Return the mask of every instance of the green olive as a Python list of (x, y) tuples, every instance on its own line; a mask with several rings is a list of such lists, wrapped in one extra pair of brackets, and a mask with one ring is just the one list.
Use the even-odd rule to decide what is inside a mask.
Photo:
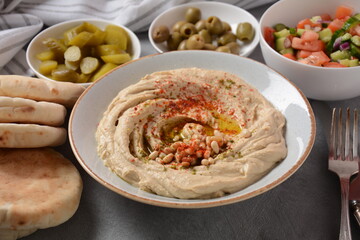
[(191, 50), (198, 50), (203, 48), (205, 43), (204, 39), (198, 34), (193, 34), (195, 35), (190, 36), (188, 40), (186, 42), (186, 49)]
[(192, 35), (197, 33), (197, 31), (194, 24), (190, 23), (187, 23), (183, 24), (180, 28), (180, 32), (181, 36), (185, 38), (189, 38)]
[(206, 20), (202, 19), (203, 20), (198, 20), (200, 21), (196, 22), (195, 26), (198, 32), (199, 32), (204, 29), (206, 29)]
[(204, 29), (202, 30), (198, 33), (203, 39), (204, 39), (205, 43), (210, 43), (212, 42), (212, 38), (208, 31), (209, 30)]
[(223, 25), (221, 21), (218, 17), (214, 16), (210, 16), (206, 21), (206, 27), (212, 35), (213, 34), (218, 35), (222, 33), (223, 33)]
[(231, 31), (232, 30), (230, 24), (226, 22), (222, 21), (222, 25), (223, 25), (224, 32)]
[(175, 32), (172, 34), (171, 35), (167, 41), (167, 44), (168, 50), (173, 51), (171, 50), (176, 50), (178, 47), (180, 43), (183, 39), (181, 36), (182, 35), (178, 32)]
[(231, 53), (238, 55), (239, 55), (240, 51), (240, 45), (236, 42), (231, 42), (225, 45), (225, 46), (229, 47)]
[(186, 21), (194, 24), (201, 19), (201, 12), (199, 8), (191, 7), (187, 9), (185, 13), (185, 19)]
[(229, 53), (231, 53), (231, 51), (229, 47), (227, 46), (219, 46), (221, 47), (217, 47), (215, 51)]
[(203, 49), (206, 50), (214, 50), (218, 47), (210, 43), (205, 43)]
[(255, 33), (253, 28), (251, 24), (247, 22), (242, 22), (244, 23), (239, 23), (237, 27), (236, 34), (237, 38), (240, 40), (245, 41), (249, 41), (253, 39)]
[(181, 41), (177, 49), (178, 50), (187, 50), (186, 47), (186, 43), (188, 39), (185, 39)]
[(162, 42), (167, 41), (170, 35), (169, 30), (167, 26), (162, 25), (160, 26), (155, 28), (152, 34), (152, 36), (153, 40), (157, 43), (161, 43)]
[(179, 21), (177, 22), (173, 25), (172, 30), (174, 32), (180, 32), (180, 29), (182, 25), (186, 23), (186, 21)]
[(226, 33), (220, 36), (217, 41), (218, 43), (218, 45), (226, 45), (228, 43), (232, 42), (236, 42), (237, 38), (236, 35), (231, 32), (226, 32)]

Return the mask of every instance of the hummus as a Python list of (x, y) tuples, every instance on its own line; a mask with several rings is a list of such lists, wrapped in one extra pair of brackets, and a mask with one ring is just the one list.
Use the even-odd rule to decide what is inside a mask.
[(186, 199), (219, 197), (242, 189), (258, 180), (284, 159), (287, 153), (286, 143), (284, 137), (285, 117), (255, 89), (237, 76), (225, 72), (195, 68), (185, 68), (153, 73), (145, 76), (139, 82), (124, 89), (115, 97), (103, 115), (96, 132), (99, 156), (110, 169), (127, 182), (143, 190), (163, 196)]

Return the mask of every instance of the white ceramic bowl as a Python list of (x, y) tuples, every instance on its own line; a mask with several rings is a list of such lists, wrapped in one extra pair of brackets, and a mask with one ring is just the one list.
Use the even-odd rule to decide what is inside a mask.
[[(147, 56), (119, 67), (104, 76), (86, 89), (73, 108), (69, 121), (69, 138), (72, 149), (81, 166), (97, 181), (113, 191), (131, 199), (141, 202), (158, 206), (180, 208), (200, 208), (217, 206), (241, 201), (258, 195), (280, 184), (293, 174), (303, 163), (310, 152), (314, 142), (316, 132), (314, 115), (310, 105), (305, 96), (287, 79), (262, 63), (246, 58), (224, 53), (199, 50), (201, 51), (177, 51)], [(106, 167), (96, 153), (97, 145), (95, 138), (95, 132), (102, 115), (114, 97), (124, 88), (139, 81), (142, 77), (153, 72), (186, 67), (195, 67), (226, 71), (237, 75), (259, 90), (270, 102), (286, 116), (286, 138), (288, 150), (288, 155), (280, 164), (260, 180), (244, 189), (235, 193), (218, 198), (202, 200), (201, 199), (187, 200), (163, 197), (140, 190), (124, 181)]]
[[(49, 49), (41, 43), (43, 40), (49, 37), (52, 37), (58, 39), (63, 38), (63, 33), (68, 30), (74, 27), (79, 25), (84, 22), (88, 22), (104, 30), (106, 26), (111, 24), (119, 26), (126, 30), (129, 36), (131, 41), (131, 45), (130, 52), (132, 59), (139, 59), (141, 52), (141, 47), (140, 42), (137, 36), (129, 29), (124, 26), (109, 21), (97, 19), (78, 19), (64, 22), (57, 24), (45, 29), (35, 36), (29, 44), (26, 52), (26, 56), (27, 62), (31, 69), (37, 77), (52, 81), (56, 81), (43, 75), (38, 71), (41, 61), (36, 58), (36, 54)], [(82, 85), (87, 86), (92, 83), (79, 83)]]
[[(267, 65), (278, 71), (298, 86), (308, 98), (319, 100), (342, 100), (352, 98), (360, 95), (360, 86), (358, 77), (360, 73), (360, 67), (340, 68), (326, 68), (307, 65), (289, 59), (282, 56), (269, 46), (264, 39), (263, 32), (261, 32), (260, 45), (263, 56)], [(360, 0), (345, 0), (341, 1), (337, 0), (283, 0), (274, 4), (265, 11), (260, 20), (260, 27), (262, 31), (267, 26), (272, 26), (278, 23), (283, 23), (290, 27), (296, 26), (297, 22), (305, 18), (309, 18), (316, 15), (327, 13), (334, 17), (336, 7), (342, 4), (350, 6), (354, 8), (355, 12), (360, 12)]]
[(187, 8), (192, 7), (196, 7), (200, 9), (202, 14), (201, 19), (206, 19), (211, 16), (216, 16), (222, 20), (230, 24), (233, 33), (236, 33), (236, 30), (238, 23), (245, 22), (249, 22), (253, 26), (255, 30), (255, 34), (253, 40), (250, 42), (245, 42), (241, 43), (238, 39), (238, 41), (241, 45), (239, 56), (249, 56), (254, 50), (258, 44), (260, 35), (259, 24), (255, 17), (245, 10), (239, 7), (232, 5), (220, 2), (193, 2), (174, 7), (164, 12), (154, 19), (149, 28), (148, 34), (149, 40), (158, 53), (162, 53), (168, 51), (167, 47), (165, 42), (161, 43), (155, 43), (153, 40), (151, 35), (155, 28), (159, 26), (164, 25), (171, 29), (174, 24), (179, 21), (185, 19), (185, 12)]

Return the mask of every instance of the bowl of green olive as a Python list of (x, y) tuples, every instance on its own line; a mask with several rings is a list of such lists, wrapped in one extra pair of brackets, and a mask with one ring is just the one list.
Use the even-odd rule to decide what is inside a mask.
[(31, 69), (37, 77), (53, 81), (67, 81), (76, 83), (87, 86), (99, 78), (113, 69), (125, 63), (140, 57), (141, 47), (138, 37), (129, 29), (123, 26), (105, 20), (95, 19), (78, 19), (60, 23), (47, 28), (34, 37), (27, 48), (26, 56), (27, 62)]
[(164, 12), (154, 19), (149, 28), (148, 34), (149, 40), (158, 53), (177, 50), (210, 50), (222, 52), (226, 52), (242, 56), (249, 56), (257, 46), (260, 34), (258, 21), (255, 17), (245, 10), (239, 7), (225, 3), (217, 2), (192, 2), (174, 7)]

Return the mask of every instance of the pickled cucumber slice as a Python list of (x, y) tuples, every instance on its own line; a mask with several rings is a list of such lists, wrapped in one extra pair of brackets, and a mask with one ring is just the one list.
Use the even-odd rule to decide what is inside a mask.
[(86, 45), (91, 46), (96, 46), (104, 43), (105, 38), (106, 34), (104, 31), (99, 30), (94, 32), (92, 38), (90, 39), (89, 40)]
[(92, 38), (94, 34), (89, 32), (84, 31), (80, 33), (72, 38), (68, 43), (70, 45), (74, 45), (80, 47), (82, 47), (86, 45), (88, 41)]
[(58, 62), (54, 60), (46, 60), (42, 62), (41, 62), (39, 66), (39, 72), (44, 75), (48, 75), (51, 74), (52, 70), (56, 69), (58, 65)]
[(64, 43), (60, 40), (53, 38), (45, 38), (42, 43), (46, 46), (51, 50), (53, 51), (56, 57), (62, 57), (65, 52), (67, 48)]
[(111, 63), (118, 64), (118, 65), (122, 64), (131, 60), (131, 56), (129, 54), (125, 53), (123, 54), (115, 54), (111, 55), (101, 56), (101, 59), (106, 63)]
[(100, 69), (91, 77), (90, 81), (93, 82), (97, 80), (99, 78), (106, 73), (118, 66), (119, 65), (117, 65), (113, 63), (104, 63), (106, 64), (102, 65)]
[(88, 22), (84, 22), (82, 25), (84, 26), (84, 30), (82, 31), (86, 31), (89, 32), (94, 33), (98, 31), (101, 31), (101, 29), (96, 26), (95, 25)]
[(80, 69), (82, 73), (86, 74), (90, 74), (96, 70), (99, 66), (99, 64), (100, 64), (98, 59), (93, 57), (86, 57), (82, 59), (80, 63)]
[(82, 23), (82, 24), (70, 29), (63, 34), (64, 38), (64, 41), (66, 45), (69, 45), (69, 42), (76, 36), (80, 33), (85, 30), (85, 23)]
[(103, 45), (100, 45), (96, 47), (96, 54), (99, 56), (111, 55), (115, 54), (119, 54), (124, 52), (120, 47), (119, 45), (114, 45), (107, 44)]
[(41, 61), (51, 60), (55, 60), (55, 53), (52, 51), (45, 51), (41, 52), (37, 54), (36, 53), (36, 58)]
[(75, 71), (79, 68), (80, 62), (80, 61), (73, 62), (65, 60), (65, 66), (70, 69)]
[(78, 61), (80, 60), (82, 56), (81, 49), (77, 46), (71, 46), (65, 51), (64, 56), (65, 61), (74, 62)]
[(79, 76), (78, 81), (75, 83), (84, 83), (88, 82), (91, 77), (91, 74), (87, 74), (81, 73)]
[(52, 70), (51, 74), (51, 78), (58, 81), (75, 82), (77, 82), (79, 77), (78, 73), (73, 70), (69, 69), (64, 65), (60, 64), (56, 69)]
[(127, 49), (129, 36), (128, 36), (126, 31), (122, 28), (118, 26), (112, 25), (108, 25), (105, 29), (106, 36), (105, 37), (105, 43), (108, 44), (119, 45), (119, 46), (122, 50), (126, 50)]

